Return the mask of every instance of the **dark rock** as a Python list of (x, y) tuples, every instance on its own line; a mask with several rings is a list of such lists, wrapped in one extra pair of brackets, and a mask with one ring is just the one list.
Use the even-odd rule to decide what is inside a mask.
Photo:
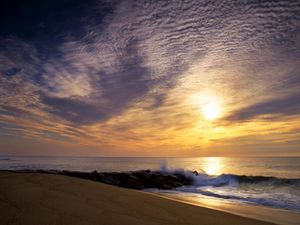
[[(170, 173), (156, 171), (146, 170), (127, 172), (99, 172), (95, 171), (91, 172), (84, 172), (61, 170), (63, 171), (51, 170), (39, 170), (37, 171), (28, 170), (19, 172), (34, 172), (54, 174), (58, 174), (80, 178), (108, 184), (128, 188), (141, 190), (142, 189), (154, 188), (159, 189), (172, 189), (186, 185), (191, 185), (193, 181), (189, 176), (188, 178), (185, 174), (168, 172)], [(194, 171), (193, 174), (198, 175), (197, 171)]]

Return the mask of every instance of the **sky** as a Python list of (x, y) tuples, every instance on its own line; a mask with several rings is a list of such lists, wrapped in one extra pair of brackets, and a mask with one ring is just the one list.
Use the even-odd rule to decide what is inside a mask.
[(0, 4), (0, 155), (60, 155), (85, 156), (300, 156), (300, 2), (296, 0), (242, 0), (163, 1), (97, 0), (2, 0)]

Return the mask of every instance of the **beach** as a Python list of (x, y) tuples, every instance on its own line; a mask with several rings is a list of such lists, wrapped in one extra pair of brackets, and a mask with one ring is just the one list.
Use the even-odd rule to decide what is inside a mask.
[(0, 0), (0, 225), (269, 225), (300, 225), (300, 28), (300, 0), (255, 0), (251, 1), (219, 0), (175, 0), (171, 1), (99, 0)]
[(265, 222), (211, 209), (160, 197), (150, 193), (122, 188), (86, 180), (58, 175), (34, 173), (26, 173), (0, 172), (0, 190), (1, 224), (5, 225), (24, 224), (24, 225), (69, 224), (75, 225), (108, 224), (116, 225), (155, 224), (176, 224), (227, 225), (237, 224), (240, 225), (270, 225), (273, 223)]

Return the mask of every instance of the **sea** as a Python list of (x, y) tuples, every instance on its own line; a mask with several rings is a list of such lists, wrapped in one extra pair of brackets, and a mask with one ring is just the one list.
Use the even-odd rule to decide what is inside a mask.
[[(300, 157), (248, 158), (206, 157), (180, 158), (151, 158), (129, 157), (28, 157), (0, 156), (0, 170), (61, 170), (78, 171), (118, 172), (144, 170), (148, 169), (168, 173), (183, 173), (193, 179), (193, 184), (172, 190), (145, 190), (147, 191), (176, 196), (185, 196), (204, 199), (216, 199), (222, 201), (248, 205), (255, 205), (300, 212)], [(196, 170), (199, 175), (194, 175)]]

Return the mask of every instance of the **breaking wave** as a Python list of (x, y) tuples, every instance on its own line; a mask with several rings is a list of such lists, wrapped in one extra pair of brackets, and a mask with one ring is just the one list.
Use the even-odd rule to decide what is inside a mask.
[(163, 173), (174, 174), (181, 174), (193, 180), (192, 185), (181, 187), (176, 189), (176, 192), (181, 193), (189, 193), (226, 200), (242, 202), (243, 203), (253, 204), (285, 209), (300, 210), (300, 178), (294, 179), (283, 178), (263, 176), (253, 176), (232, 174), (210, 175), (206, 174), (203, 170), (199, 172), (195, 171), (187, 171), (183, 169), (179, 169), (169, 170), (165, 165), (159, 170)]

